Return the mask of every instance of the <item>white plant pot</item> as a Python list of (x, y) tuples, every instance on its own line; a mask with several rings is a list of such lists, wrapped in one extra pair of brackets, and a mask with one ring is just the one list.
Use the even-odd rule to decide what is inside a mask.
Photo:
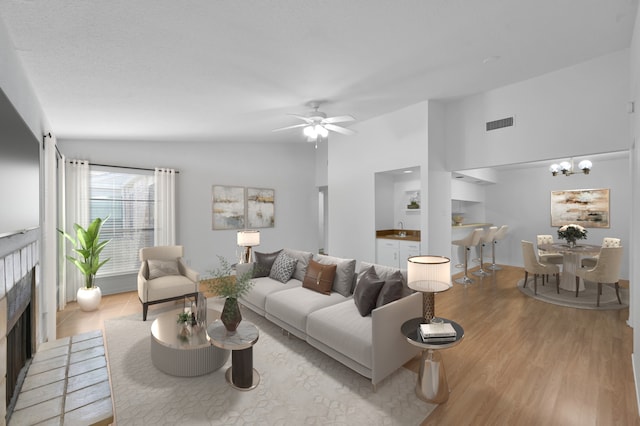
[(81, 311), (92, 311), (97, 309), (100, 303), (101, 299), (101, 291), (99, 287), (94, 287), (90, 288), (80, 287), (77, 292), (77, 302), (80, 307)]

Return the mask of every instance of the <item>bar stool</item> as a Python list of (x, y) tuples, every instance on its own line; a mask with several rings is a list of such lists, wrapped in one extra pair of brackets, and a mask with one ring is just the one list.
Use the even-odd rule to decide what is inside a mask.
[(487, 276), (492, 274), (484, 270), (483, 267), (483, 259), (484, 261), (483, 253), (483, 249), (486, 244), (493, 244), (493, 240), (495, 235), (498, 230), (498, 226), (491, 226), (485, 231), (483, 231), (483, 234), (480, 239), (480, 254), (479, 258), (480, 270), (473, 272), (474, 275), (482, 277)]
[(468, 252), (470, 251), (470, 247), (479, 245), (480, 238), (485, 231), (481, 228), (476, 228), (463, 239), (451, 241), (453, 245), (455, 245), (464, 247), (464, 276), (455, 280), (457, 283), (466, 285), (472, 283), (474, 280), (468, 277)]
[(501, 270), (502, 268), (496, 264), (495, 259), (495, 247), (499, 240), (504, 239), (507, 233), (508, 229), (508, 225), (502, 225), (495, 234), (493, 239), (492, 250), (492, 263), (487, 269), (495, 271), (497, 270)]

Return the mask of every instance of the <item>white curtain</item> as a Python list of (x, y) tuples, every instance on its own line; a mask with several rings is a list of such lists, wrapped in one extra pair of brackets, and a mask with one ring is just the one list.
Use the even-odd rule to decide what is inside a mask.
[(154, 240), (156, 246), (175, 245), (175, 179), (176, 171), (173, 169), (167, 169), (155, 168), (155, 182), (154, 229)]
[[(90, 193), (89, 188), (89, 161), (77, 160), (65, 160), (63, 155), (64, 167), (64, 174), (61, 186), (64, 191), (64, 202), (61, 214), (62, 218), (63, 230), (71, 235), (75, 236), (74, 224), (77, 223), (86, 228), (89, 224)], [(59, 300), (59, 309), (63, 309), (66, 302), (76, 300), (76, 293), (85, 283), (84, 277), (77, 267), (66, 259), (66, 255), (75, 256), (72, 244), (65, 239), (64, 245), (65, 249), (62, 255), (64, 259), (61, 277)]]

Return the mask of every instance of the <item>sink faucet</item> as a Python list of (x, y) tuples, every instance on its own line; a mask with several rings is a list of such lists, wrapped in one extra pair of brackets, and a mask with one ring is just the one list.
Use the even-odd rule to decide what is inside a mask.
[(406, 236), (406, 232), (404, 230), (404, 225), (402, 221), (399, 221), (398, 223), (400, 230), (399, 234), (401, 237)]

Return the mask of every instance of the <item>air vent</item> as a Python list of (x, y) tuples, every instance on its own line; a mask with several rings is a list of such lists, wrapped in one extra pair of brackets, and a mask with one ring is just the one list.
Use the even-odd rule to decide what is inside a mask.
[(490, 131), (502, 128), (514, 126), (514, 117), (507, 117), (509, 118), (498, 119), (500, 120), (491, 121), (486, 123), (486, 131)]

